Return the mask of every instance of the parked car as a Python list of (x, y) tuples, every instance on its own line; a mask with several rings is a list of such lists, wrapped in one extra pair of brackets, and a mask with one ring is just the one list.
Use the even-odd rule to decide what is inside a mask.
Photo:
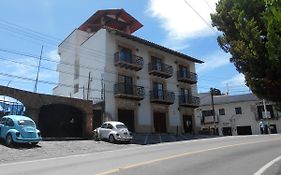
[(120, 122), (114, 121), (107, 121), (109, 122), (104, 122), (100, 127), (94, 130), (94, 137), (98, 138), (99, 139), (103, 139), (107, 140), (112, 143), (117, 142), (115, 141), (127, 142), (131, 142), (133, 138), (132, 135), (132, 134), (128, 129), (125, 124)]
[(8, 116), (3, 116), (0, 121), (0, 139), (4, 140), (7, 146), (11, 146), (14, 143), (29, 143), (33, 145), (39, 144), (37, 143), (42, 140), (42, 138), (40, 132), (36, 127), (36, 125), (34, 121), (30, 118), (25, 116), (19, 115), (6, 115)]

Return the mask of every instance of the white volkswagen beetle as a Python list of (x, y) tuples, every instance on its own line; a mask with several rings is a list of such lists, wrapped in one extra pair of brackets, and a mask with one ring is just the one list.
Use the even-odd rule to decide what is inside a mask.
[(109, 122), (105, 122), (100, 126), (102, 127), (97, 128), (93, 131), (94, 135), (94, 137), (101, 139), (109, 140), (109, 142), (113, 143), (117, 141), (127, 142), (131, 142), (133, 138), (132, 135), (132, 134), (128, 129), (125, 124), (120, 122), (114, 121), (107, 121)]

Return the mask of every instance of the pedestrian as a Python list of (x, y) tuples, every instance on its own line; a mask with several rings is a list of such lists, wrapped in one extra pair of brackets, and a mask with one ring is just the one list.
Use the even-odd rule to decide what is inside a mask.
[(263, 119), (261, 119), (259, 123), (261, 134), (265, 134), (265, 124)]

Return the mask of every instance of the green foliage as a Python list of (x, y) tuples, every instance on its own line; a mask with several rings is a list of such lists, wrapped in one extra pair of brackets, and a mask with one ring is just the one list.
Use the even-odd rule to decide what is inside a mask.
[(230, 60), (239, 72), (244, 74), (247, 86), (259, 97), (276, 102), (281, 102), (281, 0), (220, 0), (217, 4), (216, 9), (216, 13), (211, 15), (212, 25), (222, 32), (222, 35), (218, 37), (218, 43), (223, 50), (230, 53), (232, 56)]

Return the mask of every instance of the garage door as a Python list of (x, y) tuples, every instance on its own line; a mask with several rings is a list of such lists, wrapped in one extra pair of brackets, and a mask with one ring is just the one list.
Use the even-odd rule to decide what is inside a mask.
[(251, 126), (237, 126), (237, 134), (240, 135), (252, 135), (252, 133)]
[(230, 127), (223, 127), (222, 130), (223, 136), (231, 136), (232, 134), (232, 128)]
[(118, 109), (118, 121), (119, 121), (125, 124), (131, 132), (134, 132), (135, 131), (134, 122), (134, 110), (128, 110), (122, 109)]

